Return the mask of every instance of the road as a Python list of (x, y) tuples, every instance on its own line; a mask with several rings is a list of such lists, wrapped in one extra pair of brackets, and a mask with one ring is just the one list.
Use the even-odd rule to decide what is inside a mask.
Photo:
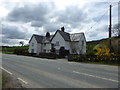
[(52, 60), (32, 57), (24, 56), (13, 55), (3, 54), (2, 57), (2, 69), (3, 69), (10, 74), (15, 76), (25, 87), (34, 88), (118, 88), (118, 67), (116, 66), (103, 65), (91, 64), (80, 63), (72, 62), (68, 62), (68, 61), (64, 59)]

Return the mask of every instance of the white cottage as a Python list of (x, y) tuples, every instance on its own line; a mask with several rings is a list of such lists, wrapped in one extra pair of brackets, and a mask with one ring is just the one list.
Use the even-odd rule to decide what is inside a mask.
[(48, 35), (47, 36), (48, 31), (46, 34), (46, 36), (44, 36), (33, 34), (33, 35), (30, 40), (29, 43), (29, 50), (28, 48), (29, 53), (35, 54), (39, 55), (39, 53), (44, 52), (45, 53), (49, 53), (51, 49), (51, 44), (50, 40), (52, 36)]
[(63, 47), (67, 50), (69, 50), (70, 54), (85, 54), (86, 52), (86, 41), (84, 33), (77, 33), (71, 34), (64, 31), (64, 28), (61, 28), (61, 30), (57, 30), (53, 36), (51, 35), (47, 32), (46, 36), (42, 36), (33, 34), (33, 35), (30, 40), (29, 43), (29, 53), (37, 53), (35, 54), (40, 55), (38, 54), (42, 52), (46, 53), (50, 53), (51, 49), (52, 48), (54, 47), (56, 51), (56, 54), (59, 54), (59, 50), (62, 46)]
[(62, 31), (58, 30), (57, 30), (53, 37), (52, 36), (51, 43), (53, 44), (55, 49), (56, 49), (56, 53), (60, 53), (59, 52), (60, 47), (65, 47), (66, 50), (70, 50), (68, 51), (72, 54), (85, 54), (86, 52), (86, 40), (84, 34), (85, 33), (80, 33), (70, 34), (61, 30)]

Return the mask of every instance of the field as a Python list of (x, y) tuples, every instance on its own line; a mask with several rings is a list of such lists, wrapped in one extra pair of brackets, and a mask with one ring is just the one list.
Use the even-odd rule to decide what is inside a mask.
[(24, 49), (28, 49), (28, 46), (11, 46), (13, 47), (5, 46), (7, 47), (4, 46), (2, 47), (0, 47), (0, 52), (7, 54), (13, 54), (13, 53), (15, 49), (19, 49), (23, 48)]

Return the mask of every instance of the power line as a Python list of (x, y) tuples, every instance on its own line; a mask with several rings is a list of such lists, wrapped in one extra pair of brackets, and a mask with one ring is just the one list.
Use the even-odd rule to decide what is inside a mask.
[(92, 26), (91, 26), (90, 30), (91, 29), (98, 23), (100, 22), (98, 21), (101, 21), (105, 15), (108, 10), (106, 10), (102, 16), (98, 19), (96, 23)]
[[(109, 9), (107, 9), (104, 13), (97, 21), (97, 22), (90, 27), (90, 31), (97, 23), (98, 25), (99, 21), (101, 21), (105, 15), (106, 13)], [(119, 4), (117, 3), (113, 5), (111, 6), (113, 7), (117, 5)], [(110, 2), (106, 3), (109, 5), (112, 3)]]

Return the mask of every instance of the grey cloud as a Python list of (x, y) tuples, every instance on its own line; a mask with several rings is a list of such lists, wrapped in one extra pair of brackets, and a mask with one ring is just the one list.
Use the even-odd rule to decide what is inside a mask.
[[(81, 29), (83, 28), (82, 24), (84, 23), (88, 23), (89, 21), (87, 15), (84, 11), (84, 10), (78, 7), (73, 5), (71, 6), (66, 7), (66, 9), (64, 10), (57, 10), (56, 7), (53, 2), (46, 3), (42, 3), (42, 2), (38, 4), (28, 4), (23, 6), (25, 7), (17, 7), (12, 10), (8, 15), (6, 19), (9, 21), (15, 22), (20, 23), (18, 22), (29, 23), (30, 21), (31, 25), (30, 23), (31, 26), (29, 27), (33, 27), (38, 34), (41, 33), (41, 35), (43, 35), (47, 32), (53, 33), (54, 32), (58, 29), (59, 29), (63, 26), (65, 27), (65, 31), (70, 32), (75, 29)], [(32, 37), (27, 33), (24, 33), (24, 30), (18, 30), (21, 28), (16, 27), (8, 26), (3, 28), (4, 30), (2, 34), (5, 35), (6, 38), (13, 39), (23, 39)], [(30, 32), (31, 31), (29, 28), (29, 34), (31, 33), (32, 36), (33, 32)], [(43, 30), (40, 29), (43, 28)]]
[(99, 34), (98, 33), (97, 31), (93, 32), (90, 32), (88, 33), (89, 37), (95, 37)]
[(108, 32), (108, 25), (104, 25), (101, 27), (96, 29), (97, 32)]
[(21, 31), (18, 27), (14, 26), (4, 25), (2, 28), (2, 34), (3, 34), (5, 38), (14, 39), (25, 39), (25, 35), (26, 37), (25, 32)]
[(57, 24), (51, 23), (47, 24), (46, 23), (43, 27), (45, 32), (53, 32), (57, 30), (57, 28), (58, 30), (60, 26), (56, 23)]
[[(81, 24), (81, 23), (85, 23), (88, 22), (87, 14), (83, 12), (85, 11), (83, 10), (82, 9), (78, 7), (73, 5), (74, 6), (69, 6), (64, 10), (56, 10), (55, 7), (56, 7), (53, 2), (49, 3), (40, 3), (36, 5), (26, 5), (23, 7), (13, 9), (13, 10), (8, 16), (8, 20), (14, 21), (14, 22), (18, 21), (27, 22), (31, 22), (31, 26), (34, 27), (44, 27), (44, 29), (48, 29), (48, 31), (53, 31), (59, 28), (62, 23), (62, 26), (66, 25), (66, 26), (70, 25), (71, 28), (79, 28)], [(54, 19), (52, 18), (56, 18), (56, 20), (51, 22), (51, 19)]]
[(4, 37), (3, 36), (1, 44), (2, 43), (9, 43), (9, 40)]
[(106, 25), (104, 25), (100, 28), (92, 29), (92, 31), (89, 31), (88, 34), (89, 37), (98, 37), (99, 35), (99, 34), (103, 33), (107, 33), (108, 31), (108, 26)]
[(42, 4), (42, 2), (38, 4), (33, 5), (35, 4), (24, 5), (24, 7), (17, 7), (13, 9), (13, 11), (8, 14), (8, 20), (13, 21), (19, 21), (28, 22), (37, 21), (41, 21), (45, 20), (46, 16), (51, 10), (54, 6), (54, 4), (52, 2), (48, 4), (48, 3), (43, 2)]
[(17, 39), (9, 39), (5, 37), (3, 37), (2, 40), (2, 44), (5, 45), (12, 45), (19, 44), (19, 40)]
[(36, 27), (41, 27), (46, 23), (43, 19), (43, 21), (35, 21), (31, 22), (31, 26)]
[(58, 17), (58, 21), (60, 21), (60, 22), (69, 24), (74, 28), (78, 27), (78, 25), (79, 27), (81, 23), (84, 23), (88, 21), (87, 16), (88, 15), (84, 12), (85, 11), (80, 8), (76, 6), (68, 6), (65, 10), (61, 11), (60, 11), (58, 15), (60, 15)]

